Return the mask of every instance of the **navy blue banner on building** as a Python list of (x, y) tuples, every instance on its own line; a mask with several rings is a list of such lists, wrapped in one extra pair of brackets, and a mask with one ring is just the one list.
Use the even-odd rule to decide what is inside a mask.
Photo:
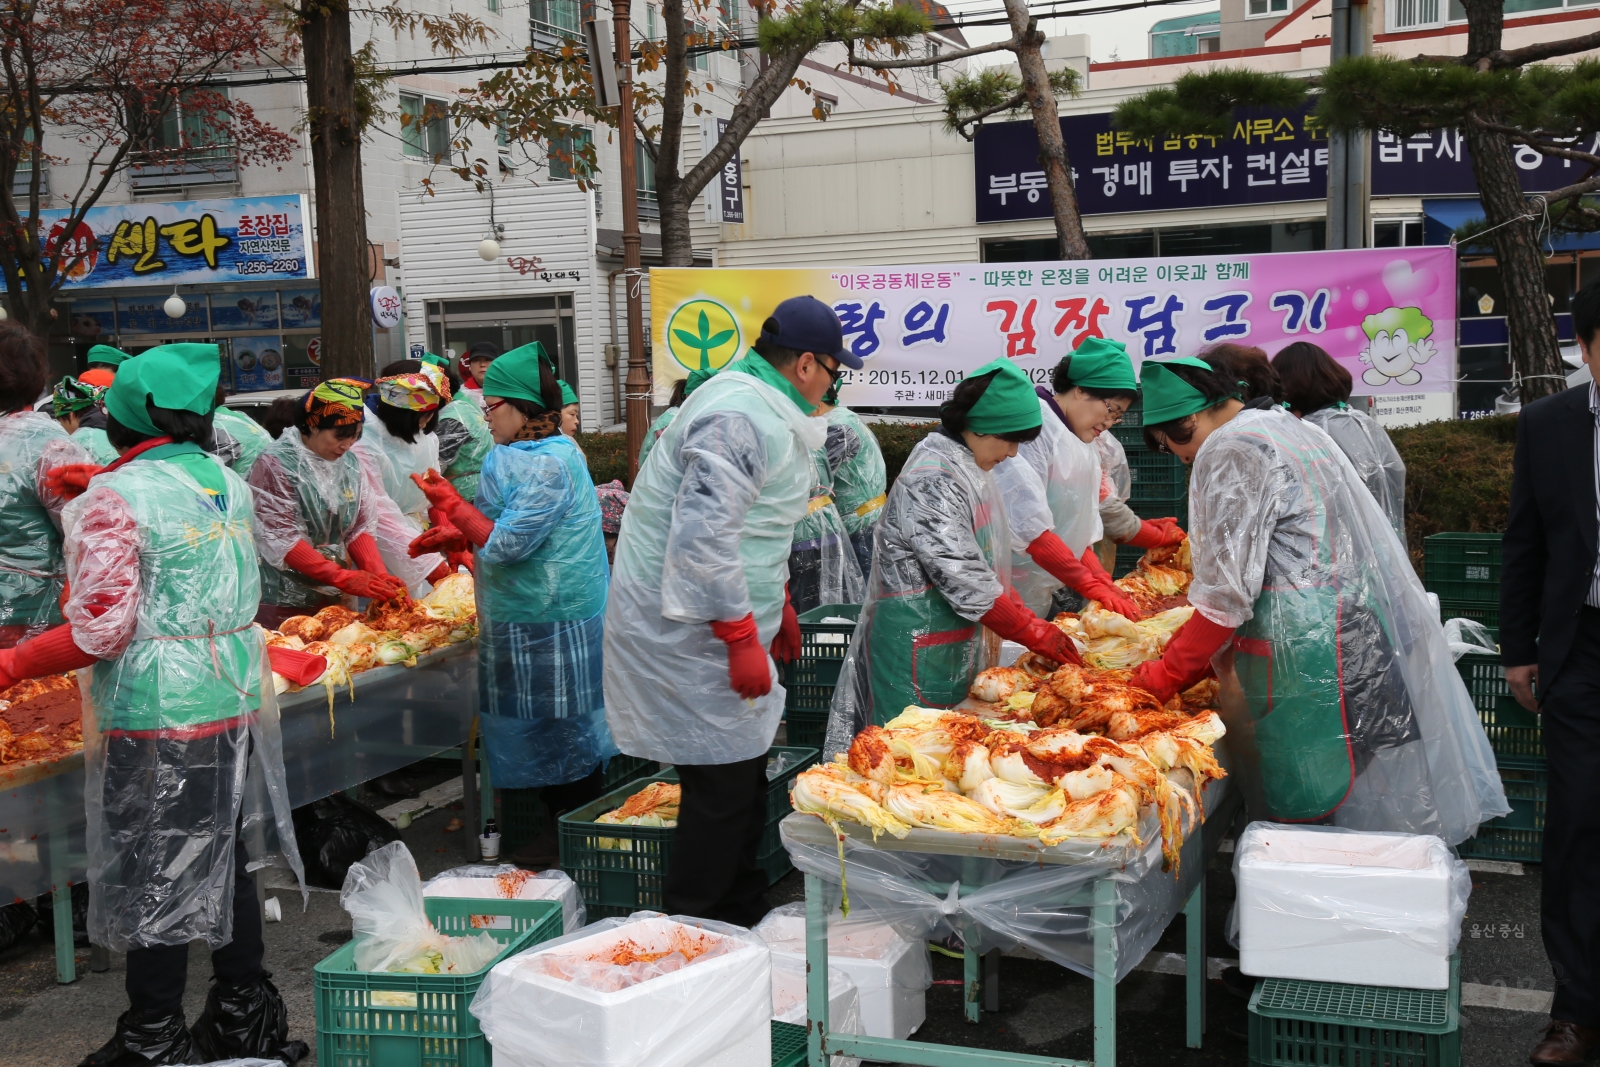
[[(1192, 136), (1142, 141), (1112, 128), (1110, 113), (1071, 115), (1060, 118), (1082, 215), (1093, 215), (1325, 199), (1328, 139), (1307, 106), (1291, 112), (1239, 109), (1228, 137)], [(987, 123), (977, 129), (974, 145), (976, 219), (979, 223), (1050, 218), (1052, 210), (1032, 122)], [(1464, 137), (1457, 131), (1432, 131), (1404, 139), (1379, 132), (1372, 140), (1373, 196), (1432, 196), (1475, 195), (1477, 190)], [(1515, 156), (1526, 192), (1548, 191), (1581, 179), (1583, 167), (1521, 148)]]

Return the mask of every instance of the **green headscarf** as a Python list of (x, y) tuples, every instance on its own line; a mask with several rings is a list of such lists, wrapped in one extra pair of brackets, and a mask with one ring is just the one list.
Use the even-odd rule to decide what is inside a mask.
[(124, 362), (132, 357), (121, 350), (111, 346), (98, 343), (90, 348), (86, 356), (86, 361), (89, 365), (104, 364), (114, 367), (118, 367)]
[(977, 377), (993, 371), (997, 372), (978, 401), (967, 414), (967, 428), (978, 434), (996, 434), (1016, 432), (1041, 427), (1042, 421), (1039, 399), (1028, 376), (1009, 359), (1002, 357), (971, 372), (968, 377)]
[(449, 369), (450, 365), (450, 360), (445, 357), (440, 356), (430, 352), (426, 352), (420, 357), (420, 362), (433, 365), (445, 369)]
[(80, 382), (70, 376), (64, 378), (52, 390), (52, 415), (58, 419), (68, 413), (86, 410), (94, 405), (105, 389)]
[(1073, 386), (1096, 389), (1137, 391), (1138, 386), (1131, 359), (1123, 342), (1102, 338), (1090, 337), (1071, 354), (1070, 373)]
[(162, 432), (149, 419), (146, 402), (162, 408), (189, 411), (203, 416), (213, 410), (220, 373), (219, 347), (213, 344), (181, 343), (156, 347), (129, 359), (119, 367), (114, 383), (108, 388), (105, 398), (106, 409), (122, 426), (142, 434), (159, 437)]
[(1204, 393), (1172, 372), (1169, 367), (1177, 365), (1213, 372), (1214, 368), (1198, 357), (1180, 357), (1160, 362), (1146, 361), (1142, 373), (1143, 407), (1143, 421), (1145, 425), (1154, 425), (1193, 415), (1214, 405), (1216, 401), (1208, 399)]
[(541, 344), (535, 341), (499, 356), (490, 365), (484, 376), (482, 393), (486, 397), (513, 398), (527, 400), (546, 410), (541, 388), (540, 363), (549, 361)]
[(684, 393), (685, 398), (691, 395), (698, 387), (702, 385), (717, 373), (715, 369), (705, 368), (697, 368), (689, 373), (685, 382)]
[(561, 390), (563, 407), (578, 404), (579, 400), (577, 395), (570, 385), (563, 380), (557, 380)]

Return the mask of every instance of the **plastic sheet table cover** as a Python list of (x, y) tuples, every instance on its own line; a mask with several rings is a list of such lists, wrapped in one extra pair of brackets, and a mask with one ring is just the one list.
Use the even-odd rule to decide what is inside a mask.
[[(476, 643), (468, 642), (423, 654), (415, 668), (382, 667), (355, 675), (356, 699), (352, 704), (347, 688), (335, 690), (333, 735), (331, 739), (326, 690), (319, 685), (278, 697), (290, 802), (295, 808), (464, 743), (478, 704)], [(0, 769), (0, 902), (32, 898), (52, 890), (52, 861), (58, 876), (75, 883), (86, 879), (84, 763), (81, 751), (53, 762)]]
[[(941, 940), (953, 934), (965, 940), (975, 932), (977, 952), (1021, 947), (1092, 979), (1095, 973), (1096, 905), (1114, 908), (1113, 930), (1118, 982), (1144, 958), (1203, 878), (1206, 861), (1220, 841), (1231, 807), (1227, 778), (1211, 782), (1202, 797), (1209, 821), (1190, 830), (1182, 847), (1178, 871), (1164, 870), (1156, 815), (1151, 808), (1141, 820), (1137, 847), (1125, 839), (1074, 839), (1049, 849), (1024, 840), (915, 829), (902, 841), (884, 833), (874, 845), (868, 828), (841, 822), (845, 834), (843, 867), (851, 917), (887, 923), (908, 939)], [(841, 869), (838, 839), (821, 819), (796, 812), (780, 824), (780, 836), (796, 867), (827, 882), (828, 908), (838, 906)]]

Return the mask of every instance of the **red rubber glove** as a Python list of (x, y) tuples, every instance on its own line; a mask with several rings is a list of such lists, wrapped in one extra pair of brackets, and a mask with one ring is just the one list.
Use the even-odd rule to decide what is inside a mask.
[(303, 686), (308, 685), (320, 678), (327, 668), (327, 660), (323, 656), (287, 647), (267, 647), (267, 653), (271, 669), (297, 685)]
[(432, 526), (412, 541), (408, 548), (408, 554), (412, 559), (431, 552), (444, 552), (453, 553), (466, 550), (468, 543), (463, 533), (446, 519), (444, 523)]
[(715, 636), (726, 644), (729, 658), (729, 682), (732, 689), (747, 700), (768, 694), (772, 687), (768, 653), (759, 645), (758, 630), (752, 613), (748, 614), (742, 618), (732, 621), (714, 621), (709, 624)]
[(1082, 665), (1081, 657), (1070, 637), (1053, 624), (1034, 615), (1021, 601), (1012, 590), (999, 597), (980, 621), (986, 626), (1003, 638), (1021, 643), (1032, 651), (1056, 662)]
[(1178, 525), (1176, 519), (1172, 517), (1151, 520), (1147, 519), (1141, 520), (1141, 527), (1137, 534), (1125, 543), (1132, 546), (1146, 549), (1177, 545), (1181, 543), (1187, 535)]
[(478, 547), (486, 545), (494, 529), (494, 522), (472, 505), (463, 501), (451, 512), (450, 521), (464, 534), (467, 541)]
[(801, 654), (802, 640), (797, 614), (794, 609), (786, 585), (784, 603), (780, 627), (771, 645), (771, 655), (776, 662), (785, 664), (793, 661)]
[(1234, 633), (1234, 629), (1217, 625), (1197, 611), (1171, 638), (1160, 659), (1141, 663), (1134, 672), (1130, 683), (1147, 690), (1164, 703), (1175, 694), (1188, 688), (1200, 680), (1211, 666), (1212, 657), (1228, 643)]
[(425, 475), (411, 474), (411, 479), (424, 493), (432, 507), (441, 510), (448, 517), (452, 515), (456, 507), (466, 503), (454, 486), (435, 469), (430, 468)]
[[(383, 601), (392, 599), (406, 592), (406, 586), (401, 580), (384, 573), (372, 573), (365, 570), (347, 570), (326, 559), (303, 539), (295, 545), (284, 559), (287, 565), (296, 571), (320, 583), (330, 585), (350, 595)], [(352, 542), (352, 556), (356, 553)]]
[(1080, 560), (1052, 531), (1045, 531), (1028, 546), (1027, 551), (1031, 558), (1048, 572), (1084, 597), (1098, 601), (1106, 608), (1133, 620), (1142, 619), (1142, 613), (1134, 601), (1116, 587), (1099, 567), (1091, 549)]
[(45, 487), (48, 492), (62, 499), (71, 500), (85, 492), (92, 478), (106, 468), (96, 464), (68, 464), (50, 469), (45, 476)]
[(97, 658), (76, 647), (70, 625), (63, 624), (12, 648), (0, 650), (0, 690), (7, 689), (21, 680), (59, 673), (96, 664)]
[(441, 563), (432, 571), (427, 575), (425, 580), (431, 585), (435, 585), (444, 578), (455, 572), (454, 566), (448, 560)]

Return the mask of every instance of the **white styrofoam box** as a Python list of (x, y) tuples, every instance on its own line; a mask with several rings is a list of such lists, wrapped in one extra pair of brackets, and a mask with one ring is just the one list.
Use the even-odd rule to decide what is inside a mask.
[(1345, 832), (1258, 823), (1251, 825), (1236, 845), (1240, 966), (1250, 976), (1425, 989), (1447, 989), (1453, 928), (1459, 926), (1459, 912), (1452, 918), (1452, 858), (1441, 840), (1433, 836)]
[[(772, 1016), (775, 1021), (804, 1026), (808, 1020), (806, 969), (805, 960), (775, 952), (772, 958)], [(859, 993), (853, 981), (841, 970), (831, 967), (829, 974), (829, 1028), (832, 1033), (863, 1034)], [(831, 1067), (859, 1067), (860, 1059), (837, 1054), (831, 1057)]]
[(629, 941), (645, 951), (668, 951), (675, 930), (690, 930), (695, 936), (724, 937), (659, 916), (628, 922), (538, 948), (495, 965), (470, 1008), (490, 1041), (499, 1067), (708, 1067), (770, 1067), (770, 1039), (753, 1036), (757, 1028), (770, 1029), (770, 954), (758, 940), (732, 938), (731, 952), (698, 958), (680, 969), (611, 992), (542, 973), (541, 960), (550, 956), (585, 960)]
[[(570, 877), (537, 877), (526, 879), (519, 888), (516, 899), (527, 900), (559, 900), (563, 905), (563, 933), (573, 933), (583, 926), (584, 912), (579, 890)], [(423, 895), (427, 897), (480, 898), (501, 898), (496, 879), (489, 877), (452, 877), (448, 878), (436, 878), (424, 886)]]
[[(829, 933), (829, 968), (847, 975), (859, 991), (863, 1034), (869, 1036), (905, 1040), (921, 1026), (926, 1016), (925, 994), (932, 976), (925, 943), (905, 941), (890, 926), (866, 923), (833, 923)], [(756, 930), (765, 938), (775, 957), (786, 956), (805, 962), (805, 920), (802, 916), (770, 914)]]

